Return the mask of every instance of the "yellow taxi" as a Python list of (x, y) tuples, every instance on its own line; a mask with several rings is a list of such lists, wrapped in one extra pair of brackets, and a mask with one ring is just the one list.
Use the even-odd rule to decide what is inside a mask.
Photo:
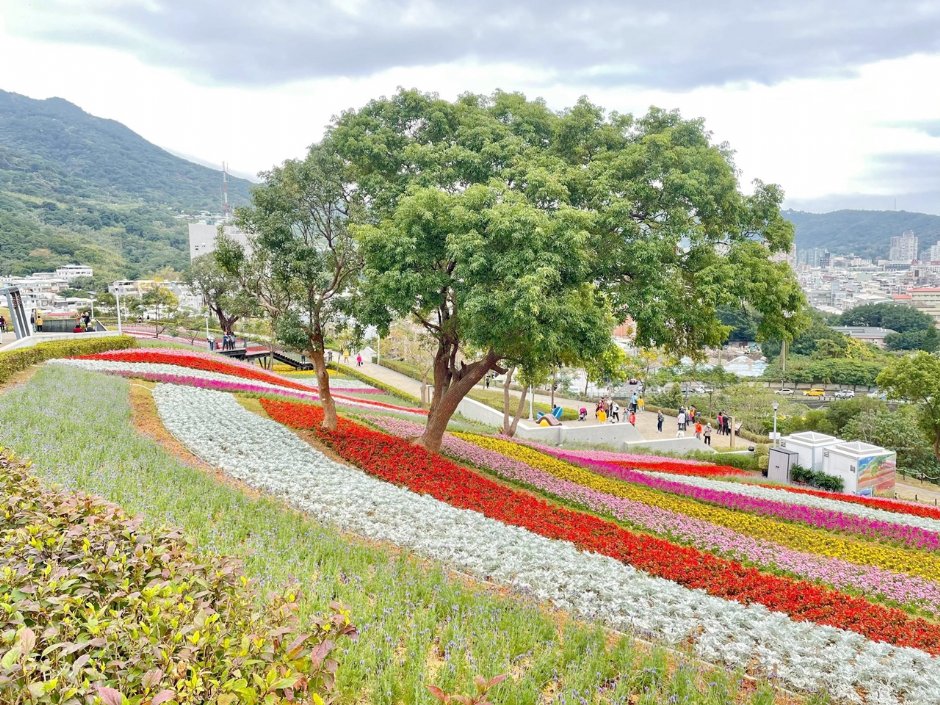
[(821, 388), (814, 388), (816, 387), (810, 389), (803, 392), (803, 396), (812, 397), (824, 397), (826, 394), (825, 390)]

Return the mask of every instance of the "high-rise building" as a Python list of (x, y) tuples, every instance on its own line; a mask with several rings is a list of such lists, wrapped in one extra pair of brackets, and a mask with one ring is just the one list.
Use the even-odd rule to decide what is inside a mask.
[(926, 256), (927, 261), (932, 262), (940, 261), (940, 240), (936, 244), (929, 247), (927, 257)]
[(901, 235), (892, 237), (890, 243), (889, 256), (889, 260), (895, 262), (911, 262), (917, 259), (918, 255), (918, 237), (911, 231), (907, 231)]

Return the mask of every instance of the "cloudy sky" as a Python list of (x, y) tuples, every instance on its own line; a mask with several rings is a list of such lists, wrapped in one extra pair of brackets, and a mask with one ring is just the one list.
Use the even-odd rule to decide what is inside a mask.
[(451, 98), (465, 91), (519, 90), (562, 110), (583, 94), (609, 109), (637, 113), (655, 104), (705, 118), (716, 139), (732, 144), (744, 184), (757, 177), (783, 185), (789, 206), (819, 211), (847, 207), (903, 209), (940, 213), (940, 0), (798, 0), (757, 2), (740, 0), (620, 0), (462, 0), (255, 0), (251, 2), (204, 0), (0, 0), (0, 88), (39, 98), (62, 96), (96, 115), (117, 119), (164, 148), (214, 165), (226, 159), (234, 171), (251, 174), (304, 152), (334, 114), (405, 85)]

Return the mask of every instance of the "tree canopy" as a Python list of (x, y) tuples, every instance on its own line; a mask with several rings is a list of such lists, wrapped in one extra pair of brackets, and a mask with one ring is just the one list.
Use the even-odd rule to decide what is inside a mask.
[(840, 325), (851, 326), (864, 326), (881, 327), (893, 330), (899, 333), (904, 333), (936, 327), (932, 316), (911, 306), (886, 302), (881, 303), (867, 304), (856, 307), (844, 312), (840, 317)]
[(701, 120), (683, 120), (678, 113), (653, 109), (643, 118), (608, 113), (584, 99), (559, 114), (518, 94), (464, 95), (452, 104), (433, 95), (406, 90), (339, 116), (328, 132), (367, 208), (367, 222), (355, 228), (365, 262), (362, 318), (385, 328), (395, 316), (413, 315), (437, 341), (434, 396), (423, 443), (435, 449), (457, 403), (476, 381), (503, 361), (599, 354), (609, 343), (611, 323), (633, 318), (641, 345), (661, 345), (671, 352), (699, 355), (702, 347), (722, 343), (729, 330), (718, 320), (718, 307), (750, 304), (760, 315), (761, 337), (790, 337), (802, 324), (803, 296), (787, 265), (770, 261), (769, 254), (790, 249), (793, 228), (779, 216), (780, 189), (757, 181), (752, 196), (740, 192), (729, 148), (713, 144)]
[(940, 358), (923, 351), (919, 351), (914, 354), (896, 359), (879, 374), (877, 379), (878, 385), (888, 393), (889, 397), (904, 399), (916, 404), (919, 412), (918, 418), (921, 428), (930, 440), (936, 457), (940, 460)]

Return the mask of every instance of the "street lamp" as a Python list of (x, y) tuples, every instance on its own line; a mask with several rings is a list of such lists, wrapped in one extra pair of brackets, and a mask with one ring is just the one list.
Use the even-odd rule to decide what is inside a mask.
[(779, 407), (779, 403), (775, 400), (772, 404), (773, 414), (773, 444), (775, 447), (778, 445), (777, 436), (777, 412)]

